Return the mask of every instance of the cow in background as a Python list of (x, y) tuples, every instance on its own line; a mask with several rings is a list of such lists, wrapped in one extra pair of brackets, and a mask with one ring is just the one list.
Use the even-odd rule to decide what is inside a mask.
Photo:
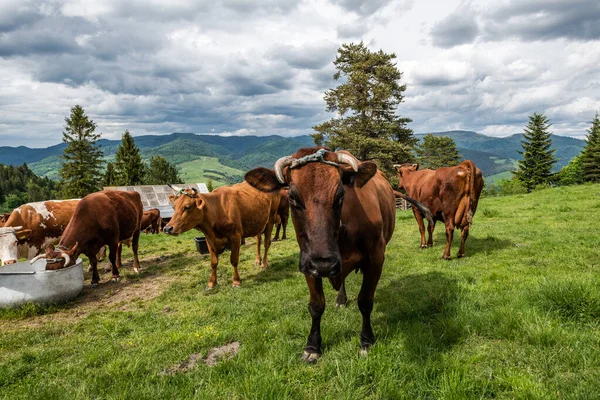
[(80, 200), (70, 221), (64, 232), (56, 249), (53, 245), (47, 246), (45, 255), (36, 257), (32, 262), (38, 258), (44, 257), (48, 259), (46, 269), (53, 270), (67, 267), (74, 264), (79, 254), (84, 254), (89, 258), (92, 269), (91, 286), (96, 286), (99, 281), (99, 275), (97, 269), (97, 255), (102, 246), (109, 245), (109, 259), (112, 267), (113, 281), (119, 282), (119, 273), (117, 259), (120, 255), (121, 249), (120, 243), (131, 241), (131, 245), (134, 257), (133, 271), (139, 272), (138, 246), (143, 209), (142, 203), (139, 193), (132, 191), (105, 190), (100, 192), (93, 193)]
[(28, 203), (16, 208), (9, 215), (5, 214), (6, 221), (0, 231), (0, 258), (3, 265), (16, 263), (21, 258), (31, 259), (42, 253), (46, 245), (58, 243), (60, 238), (69, 222), (80, 199), (70, 200), (52, 200), (40, 202)]
[(141, 229), (146, 233), (159, 234), (162, 228), (162, 219), (160, 213), (160, 209), (154, 208), (144, 211), (141, 224)]
[(288, 188), (280, 189), (280, 196), (281, 196), (278, 210), (277, 211), (276, 228), (276, 232), (273, 241), (278, 241), (279, 237), (280, 229), (283, 231), (282, 235), (281, 240), (285, 240), (287, 237), (286, 233), (287, 225), (289, 218), (289, 211)]
[(321, 354), (321, 318), (325, 308), (325, 296), (323, 290), (323, 278), (329, 279), (334, 289), (338, 291), (337, 303), (341, 305), (347, 302), (344, 284), (345, 277), (352, 271), (362, 271), (363, 279), (358, 299), (358, 306), (363, 318), (360, 340), (361, 354), (365, 354), (375, 340), (371, 325), (371, 316), (375, 291), (382, 272), (386, 246), (394, 232), (395, 222), (395, 196), (389, 183), (373, 162), (360, 162), (349, 153), (344, 151), (332, 152), (325, 148), (304, 148), (289, 156), (281, 158), (275, 163), (274, 171), (264, 168), (258, 168), (248, 172), (244, 177), (252, 186), (269, 193), (278, 193), (282, 187), (289, 187), (289, 199), (292, 217), (300, 250), (299, 270), (304, 273), (310, 294), (309, 309), (312, 319), (312, 325), (302, 358), (308, 362), (315, 362)]
[(0, 216), (0, 227), (3, 227), (4, 225), (7, 221), (10, 216), (11, 213), (5, 213)]
[(399, 188), (405, 190), (407, 195), (417, 200), (429, 208), (433, 217), (433, 223), (429, 222), (427, 227), (428, 235), (427, 243), (425, 239), (423, 219), (419, 212), (413, 210), (421, 235), (421, 248), (431, 247), (433, 243), (432, 237), (436, 221), (441, 221), (445, 224), (446, 234), (446, 245), (442, 258), (447, 260), (451, 258), (450, 251), (455, 227), (461, 230), (461, 244), (457, 257), (463, 257), (465, 253), (465, 245), (484, 183), (482, 173), (471, 160), (466, 160), (456, 166), (450, 167), (442, 167), (435, 170), (425, 169), (420, 171), (417, 164), (402, 164), (394, 166), (398, 174)]
[[(210, 254), (211, 274), (207, 289), (211, 289), (217, 284), (217, 274), (218, 256), (222, 253), (227, 244), (231, 248), (230, 261), (234, 269), (233, 280), (233, 287), (240, 287), (240, 278), (238, 272), (240, 245), (243, 238), (248, 237), (257, 237), (256, 260), (255, 265), (262, 265), (263, 269), (268, 267), (268, 252), (271, 242), (271, 235), (280, 199), (279, 191), (267, 194), (255, 189), (246, 182), (229, 186), (222, 186), (209, 193), (200, 193), (195, 189), (181, 189), (171, 186), (176, 193), (169, 197), (174, 209), (174, 213), (169, 222), (163, 229), (166, 234), (177, 235), (195, 229), (204, 233)], [(260, 257), (261, 234), (264, 234), (264, 258)]]

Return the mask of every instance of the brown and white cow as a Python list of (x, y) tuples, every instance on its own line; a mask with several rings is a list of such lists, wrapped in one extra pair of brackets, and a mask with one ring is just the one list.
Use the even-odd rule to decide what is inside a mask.
[(450, 251), (455, 227), (462, 230), (461, 243), (457, 257), (463, 257), (465, 253), (465, 245), (484, 183), (482, 173), (471, 160), (466, 160), (455, 167), (442, 167), (435, 170), (426, 169), (418, 170), (418, 164), (403, 164), (394, 166), (398, 174), (399, 188), (405, 190), (407, 195), (424, 204), (431, 211), (434, 221), (428, 223), (428, 241), (425, 241), (423, 217), (413, 209), (421, 236), (421, 248), (431, 247), (433, 243), (432, 237), (436, 221), (441, 221), (445, 224), (446, 236), (446, 245), (442, 258), (451, 259)]
[(0, 216), (0, 227), (3, 227), (4, 225), (7, 221), (10, 216), (11, 213), (5, 213)]
[(280, 190), (280, 201), (277, 213), (276, 224), (276, 232), (273, 241), (278, 241), (279, 239), (280, 230), (282, 231), (282, 235), (281, 240), (285, 240), (287, 237), (286, 233), (288, 220), (289, 220), (289, 207), (288, 192), (287, 188), (285, 188)]
[(141, 229), (146, 233), (159, 234), (162, 228), (162, 220), (160, 210), (156, 208), (155, 208), (144, 211), (141, 224)]
[[(200, 193), (194, 189), (182, 190), (172, 185), (177, 194), (169, 196), (174, 209), (174, 213), (169, 222), (163, 229), (166, 234), (177, 235), (195, 229), (204, 233), (208, 246), (212, 271), (207, 289), (212, 289), (217, 282), (217, 274), (218, 257), (222, 252), (228, 244), (231, 250), (230, 261), (234, 269), (233, 280), (233, 287), (238, 287), (240, 283), (238, 268), (240, 245), (243, 238), (250, 237), (257, 237), (256, 256), (256, 265), (262, 264), (263, 269), (268, 267), (268, 252), (271, 242), (271, 235), (279, 203), (280, 196), (278, 192), (266, 194), (252, 187), (245, 182), (229, 186), (222, 186), (209, 193)], [(260, 258), (261, 234), (264, 234), (264, 258)]]
[(248, 172), (245, 176), (246, 181), (261, 191), (278, 193), (282, 187), (288, 186), (292, 218), (300, 251), (299, 270), (304, 273), (310, 294), (309, 311), (312, 318), (312, 325), (303, 356), (304, 361), (315, 362), (321, 353), (320, 321), (325, 308), (325, 296), (323, 290), (323, 278), (328, 278), (334, 288), (339, 291), (337, 301), (339, 305), (347, 303), (344, 281), (349, 273), (355, 270), (362, 270), (363, 280), (358, 299), (358, 304), (363, 320), (360, 338), (361, 354), (365, 354), (375, 340), (371, 325), (371, 315), (375, 291), (382, 272), (386, 246), (394, 232), (395, 222), (395, 196), (389, 183), (373, 162), (360, 162), (347, 151), (332, 152), (324, 148), (305, 148), (277, 161), (273, 171), (265, 168), (258, 168)]
[(143, 211), (143, 207), (139, 193), (132, 191), (103, 190), (86, 196), (79, 201), (72, 218), (65, 230), (56, 249), (51, 245), (47, 247), (45, 256), (48, 260), (45, 268), (51, 270), (67, 267), (75, 263), (79, 254), (84, 254), (89, 258), (92, 269), (92, 287), (99, 283), (99, 275), (97, 269), (97, 255), (102, 246), (109, 245), (109, 258), (112, 268), (114, 282), (119, 280), (119, 264), (116, 257), (120, 259), (121, 243), (131, 241), (134, 258), (134, 269), (137, 273), (139, 269), (138, 250), (138, 244)]
[(47, 245), (58, 243), (59, 239), (70, 220), (80, 199), (62, 200), (57, 200), (29, 203), (22, 205), (9, 214), (4, 225), (0, 230), (0, 258), (3, 265), (15, 263), (21, 258), (31, 259), (41, 253)]

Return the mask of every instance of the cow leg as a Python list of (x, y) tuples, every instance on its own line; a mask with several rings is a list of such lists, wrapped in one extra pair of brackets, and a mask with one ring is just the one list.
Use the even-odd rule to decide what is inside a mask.
[(320, 327), (322, 315), (325, 309), (325, 297), (323, 292), (322, 279), (305, 275), (306, 281), (309, 289), (310, 299), (308, 309), (312, 319), (311, 329), (308, 338), (303, 354), (302, 359), (309, 363), (315, 363), (321, 354), (321, 345), (322, 341)]
[(436, 223), (435, 219), (433, 222), (433, 224), (428, 223), (428, 227), (427, 228), (428, 232), (428, 236), (427, 247), (432, 247), (433, 245), (433, 233), (435, 229)]
[(281, 227), (282, 229), (283, 234), (282, 235), (281, 240), (285, 240), (287, 237), (286, 233), (287, 223), (287, 219), (282, 219)]
[(235, 237), (230, 243), (231, 253), (230, 257), (230, 261), (232, 265), (234, 270), (232, 287), (236, 288), (240, 286), (240, 278), (238, 272), (239, 255), (240, 251), (241, 237)]
[(282, 225), (281, 223), (277, 224), (276, 225), (276, 231), (275, 235), (273, 239), (273, 241), (279, 241), (280, 239), (279, 240), (280, 229)]
[(451, 259), (451, 255), (450, 252), (453, 239), (454, 227), (454, 225), (452, 221), (448, 221), (445, 225), (446, 231), (446, 246), (443, 255), (442, 259), (449, 260)]
[(336, 307), (342, 307), (346, 306), (347, 301), (347, 297), (345, 287), (345, 283), (343, 282), (339, 291), (338, 290), (338, 295), (336, 299)]
[(413, 213), (418, 225), (421, 238), (421, 243), (420, 248), (423, 249), (427, 248), (427, 245), (425, 241), (425, 228), (422, 216), (418, 211), (417, 209), (413, 207)]
[(89, 258), (91, 271), (92, 272), (91, 287), (95, 287), (98, 286), (99, 280), (99, 274), (97, 268), (97, 264), (98, 262), (96, 256), (90, 254)]
[(262, 239), (261, 235), (260, 234), (255, 237), (256, 241), (256, 256), (254, 265), (256, 266), (260, 266), (261, 264), (261, 254), (260, 250)]
[(467, 225), (462, 229), (461, 236), (461, 243), (459, 251), (457, 255), (457, 257), (464, 257), (465, 255), (465, 247), (466, 241), (469, 235), (469, 226)]
[(134, 258), (133, 269), (135, 273), (139, 273), (140, 267), (138, 256), (139, 239), (140, 235), (140, 231), (139, 230), (134, 233), (132, 240), (132, 249)]
[(362, 315), (363, 319), (360, 341), (361, 348), (360, 353), (363, 356), (367, 355), (369, 348), (375, 343), (375, 339), (371, 324), (371, 316), (374, 300), (374, 294), (381, 275), (384, 256), (382, 255), (385, 247), (381, 250), (377, 250), (371, 259), (371, 264), (368, 269), (363, 269), (363, 279), (357, 302), (360, 311)]
[(218, 255), (215, 249), (209, 244), (208, 247), (210, 256), (211, 268), (211, 273), (209, 282), (207, 288), (207, 290), (211, 290), (217, 283), (217, 271), (218, 259)]
[(267, 224), (266, 228), (264, 232), (264, 254), (262, 264), (262, 270), (264, 270), (269, 267), (268, 266), (268, 253), (271, 243), (271, 238), (273, 226), (273, 224)]
[(121, 265), (121, 260), (122, 244), (118, 243), (109, 245), (109, 259), (112, 269), (112, 278), (113, 282), (120, 282), (119, 269)]

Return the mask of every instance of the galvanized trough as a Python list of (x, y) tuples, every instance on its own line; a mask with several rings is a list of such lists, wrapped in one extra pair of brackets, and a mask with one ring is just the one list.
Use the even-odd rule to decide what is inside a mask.
[(80, 258), (72, 267), (56, 270), (45, 270), (46, 260), (41, 258), (32, 264), (28, 261), (0, 267), (0, 307), (5, 308), (19, 306), (30, 302), (42, 304), (51, 304), (65, 302), (74, 298), (82, 291), (84, 284), (83, 264)]

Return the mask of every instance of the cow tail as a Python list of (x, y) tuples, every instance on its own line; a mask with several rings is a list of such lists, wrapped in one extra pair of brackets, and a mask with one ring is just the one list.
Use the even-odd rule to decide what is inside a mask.
[(433, 225), (434, 224), (432, 214), (428, 207), (427, 207), (421, 203), (414, 199), (400, 192), (394, 190), (394, 195), (397, 197), (403, 198), (404, 199), (416, 207), (424, 219), (425, 218), (428, 222), (428, 224)]
[(467, 221), (469, 226), (471, 226), (475, 208), (475, 201), (476, 197), (475, 192), (476, 168), (474, 164), (471, 160), (464, 160), (468, 164), (469, 172), (469, 189), (468, 193), (469, 199), (467, 213)]

